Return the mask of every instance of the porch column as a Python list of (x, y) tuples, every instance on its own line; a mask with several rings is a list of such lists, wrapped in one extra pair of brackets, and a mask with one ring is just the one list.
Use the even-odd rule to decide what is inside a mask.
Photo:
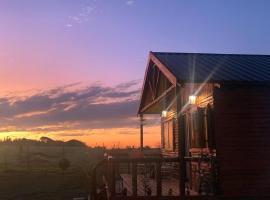
[(143, 114), (140, 114), (140, 149), (143, 150), (143, 123), (144, 119), (143, 118)]
[(179, 182), (179, 190), (181, 199), (184, 199), (185, 197), (185, 189), (186, 175), (186, 171), (185, 152), (185, 138), (186, 140), (185, 133), (185, 122), (184, 117), (181, 112), (182, 105), (180, 93), (180, 85), (176, 84), (175, 90), (176, 102), (176, 107), (178, 131), (178, 147), (179, 167), (179, 173), (180, 177)]

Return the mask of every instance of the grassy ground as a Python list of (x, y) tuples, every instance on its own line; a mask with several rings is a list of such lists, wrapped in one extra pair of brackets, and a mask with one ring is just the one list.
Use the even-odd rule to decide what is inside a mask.
[(89, 181), (84, 173), (76, 171), (69, 171), (64, 174), (60, 171), (46, 171), (42, 170), (29, 171), (21, 170), (14, 170), (2, 171), (0, 174), (0, 199), (16, 199), (28, 200), (36, 199), (43, 200), (56, 199), (70, 199), (87, 194), (89, 190)]
[[(63, 173), (58, 165), (59, 161), (63, 156), (62, 147), (30, 147), (24, 148), (13, 146), (0, 146), (0, 200), (59, 200), (63, 199), (68, 200), (77, 197), (85, 196), (88, 194), (90, 187), (90, 182), (89, 171), (92, 164), (97, 162), (98, 158), (97, 153), (92, 151), (86, 147), (69, 147), (65, 148), (64, 157), (70, 161), (70, 167)], [(25, 159), (30, 155), (31, 159)]]

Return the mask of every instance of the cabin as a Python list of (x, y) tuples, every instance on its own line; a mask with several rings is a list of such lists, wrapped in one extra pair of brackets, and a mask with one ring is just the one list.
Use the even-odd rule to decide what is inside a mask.
[[(159, 199), (171, 199), (173, 186), (164, 193), (165, 188), (170, 184), (169, 180), (178, 180), (176, 199), (186, 199), (208, 197), (218, 197), (228, 199), (259, 199), (270, 199), (270, 59), (270, 55), (222, 54), (150, 52), (147, 64), (138, 112), (140, 119), (140, 144), (143, 152), (144, 125), (147, 120), (147, 115), (160, 115), (161, 136), (161, 158), (130, 158), (119, 160), (111, 160), (109, 166), (113, 166), (112, 163), (127, 162), (131, 163), (131, 168), (132, 195), (133, 199), (138, 199), (138, 185), (140, 185), (137, 165), (143, 162), (146, 167), (146, 163), (152, 163), (155, 170), (155, 193), (147, 196), (155, 196)], [(111, 189), (110, 197), (115, 197), (115, 180), (117, 169), (111, 167), (109, 185)], [(163, 178), (167, 171), (170, 175), (170, 179)]]
[[(191, 53), (168, 53), (150, 52), (144, 82), (138, 114), (142, 117), (147, 114), (156, 114), (161, 116), (161, 143), (163, 156), (169, 157), (194, 158), (203, 155), (216, 157), (218, 181), (220, 193), (227, 196), (247, 196), (270, 195), (270, 139), (270, 56), (266, 55), (207, 54)], [(197, 190), (196, 175), (192, 174), (198, 166), (198, 162), (182, 162), (180, 167), (185, 179), (193, 190)], [(141, 144), (143, 147), (143, 131), (141, 137)]]

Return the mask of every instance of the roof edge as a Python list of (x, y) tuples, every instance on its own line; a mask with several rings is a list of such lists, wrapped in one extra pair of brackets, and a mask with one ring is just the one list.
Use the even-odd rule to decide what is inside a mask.
[(248, 53), (217, 53), (201, 52), (153, 52), (151, 51), (152, 54), (186, 54), (197, 55), (195, 54), (200, 55), (222, 55), (227, 56), (225, 55), (231, 56), (235, 55), (236, 56), (270, 56), (270, 54), (264, 54)]
[(141, 114), (140, 112), (142, 109), (142, 103), (144, 91), (146, 82), (147, 76), (150, 66), (150, 62), (152, 61), (166, 77), (174, 86), (177, 84), (177, 79), (175, 75), (169, 70), (167, 66), (162, 63), (153, 53), (154, 52), (150, 51), (149, 54), (146, 68), (144, 78), (143, 85), (141, 91), (140, 102), (138, 112), (137, 110), (137, 115)]

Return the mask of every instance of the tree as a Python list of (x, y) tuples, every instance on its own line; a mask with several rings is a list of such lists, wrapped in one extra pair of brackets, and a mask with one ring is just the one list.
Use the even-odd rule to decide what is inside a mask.
[(43, 136), (43, 137), (40, 138), (40, 141), (44, 143), (50, 143), (54, 142), (54, 140), (48, 137)]
[(85, 147), (86, 146), (85, 143), (82, 142), (78, 140), (73, 139), (71, 140), (70, 140), (64, 143), (68, 146), (76, 146)]
[(63, 175), (64, 173), (70, 166), (70, 161), (68, 159), (64, 158), (62, 158), (59, 162), (59, 166), (62, 171), (63, 171)]

